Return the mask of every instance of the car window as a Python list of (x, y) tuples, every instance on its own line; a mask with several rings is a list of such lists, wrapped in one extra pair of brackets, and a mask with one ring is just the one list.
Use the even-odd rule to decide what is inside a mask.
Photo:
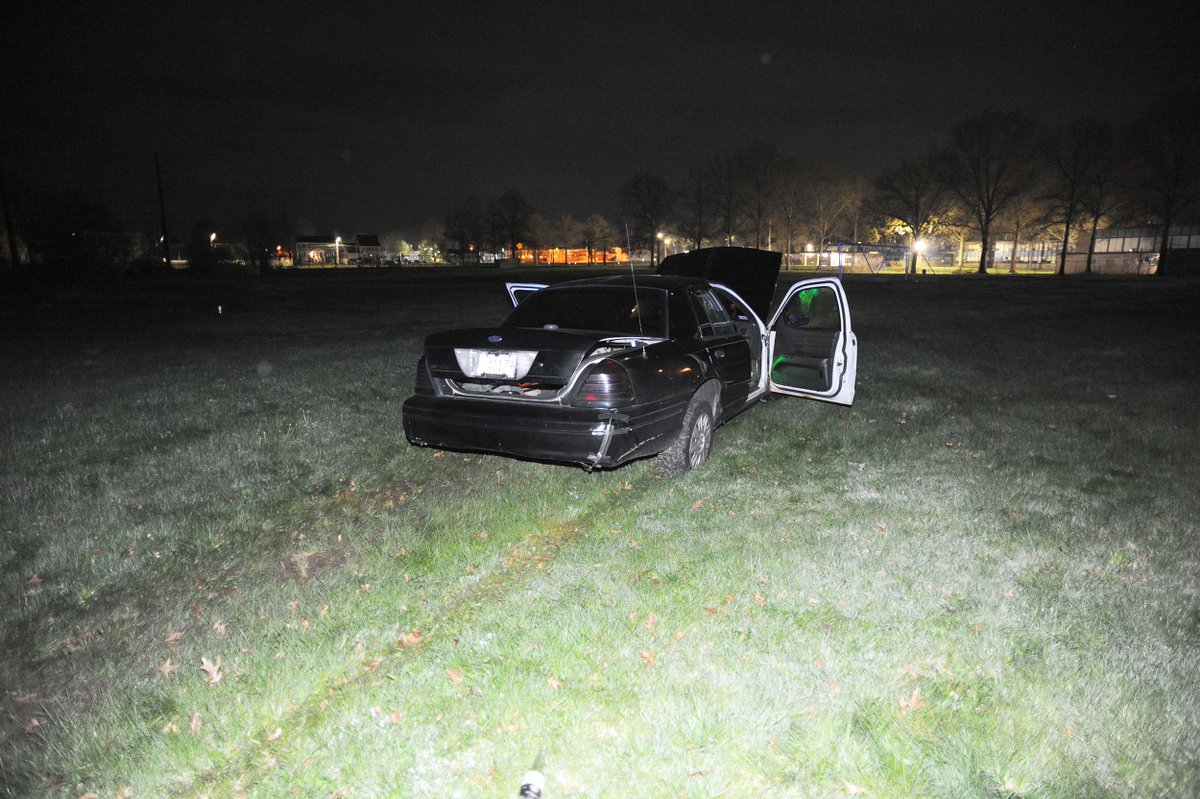
[(691, 294), (699, 323), (698, 338), (705, 338), (735, 334), (736, 329), (726, 310), (709, 289), (701, 288), (692, 288)]
[(839, 330), (841, 326), (841, 315), (836, 294), (833, 289), (826, 287), (813, 287), (794, 293), (780, 314), (780, 318), (783, 324), (794, 329), (833, 331)]
[(640, 288), (635, 291), (632, 286), (565, 286), (546, 288), (527, 296), (506, 320), (505, 326), (542, 328), (553, 327), (564, 329), (596, 330), (625, 335), (641, 335), (665, 339), (667, 328), (667, 296), (665, 290)]

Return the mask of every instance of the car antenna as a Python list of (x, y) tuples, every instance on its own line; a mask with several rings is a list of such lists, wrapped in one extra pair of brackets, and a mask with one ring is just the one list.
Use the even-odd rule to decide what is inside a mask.
[(646, 357), (646, 348), (642, 318), (640, 300), (632, 258), (631, 237), (628, 221), (625, 224), (625, 230), (627, 238), (627, 252), (629, 260), (631, 276), (635, 297), (635, 308), (637, 312), (637, 317), (643, 357)]

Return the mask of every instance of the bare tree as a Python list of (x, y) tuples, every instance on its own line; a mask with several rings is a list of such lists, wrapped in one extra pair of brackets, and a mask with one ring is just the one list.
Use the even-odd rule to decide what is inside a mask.
[(839, 221), (847, 212), (859, 197), (857, 187), (852, 180), (837, 178), (822, 170), (817, 170), (812, 173), (805, 182), (805, 198), (814, 241), (820, 249), (833, 238), (834, 230)]
[(939, 176), (965, 206), (974, 220), (980, 235), (981, 251), (978, 272), (986, 275), (990, 253), (992, 224), (1021, 194), (1029, 189), (1037, 168), (1036, 155), (1037, 128), (1032, 120), (1017, 112), (986, 111), (959, 122), (953, 130), (950, 145), (943, 151), (939, 160)]
[(1148, 213), (1153, 216), (1161, 227), (1158, 270), (1159, 275), (1170, 274), (1170, 229), (1173, 224), (1196, 207), (1200, 199), (1200, 92), (1193, 90), (1189, 93), (1175, 94), (1158, 101), (1132, 126), (1129, 139), (1135, 170), (1135, 188)]
[(634, 242), (646, 247), (651, 252), (651, 266), (656, 265), (658, 256), (657, 237), (671, 210), (671, 194), (666, 180), (661, 176), (648, 172), (640, 172), (620, 187), (620, 195), (624, 216), (631, 229), (631, 234)]
[[(552, 220), (547, 221), (545, 237), (542, 242), (543, 247), (569, 249), (584, 243), (585, 238), (583, 230), (583, 224), (568, 214), (562, 214)], [(566, 261), (566, 254), (564, 253), (564, 264)]]
[(443, 228), (443, 238), (448, 252), (458, 255), (460, 265), (465, 263), (467, 253), (477, 251), (479, 243), (482, 239), (485, 226), (481, 202), (478, 197), (472, 196), (450, 209), (445, 216)]
[(777, 159), (774, 146), (764, 142), (755, 142), (734, 154), (734, 162), (738, 180), (742, 187), (747, 226), (756, 248), (769, 248), (771, 243), (770, 216), (773, 198), (776, 191), (776, 169)]
[(1012, 234), (1012, 247), (1009, 259), (1009, 273), (1015, 273), (1019, 247), (1023, 236), (1031, 236), (1046, 229), (1050, 223), (1045, 206), (1036, 199), (1032, 189), (1031, 191), (1023, 193), (1014, 198), (996, 224), (1002, 229), (1007, 228)]
[(965, 258), (965, 246), (967, 239), (975, 228), (970, 214), (957, 198), (951, 196), (949, 204), (938, 227), (953, 240), (955, 247), (955, 255), (953, 261), (954, 266), (961, 269)]
[(745, 194), (741, 174), (736, 161), (732, 156), (719, 156), (711, 160), (708, 167), (715, 200), (719, 234), (726, 246), (732, 245), (742, 229), (742, 217), (745, 200)]
[[(1044, 150), (1047, 161), (1048, 182), (1046, 195), (1052, 220), (1063, 227), (1057, 275), (1065, 275), (1067, 257), (1073, 227), (1085, 213), (1089, 193), (1093, 193), (1098, 183), (1103, 183), (1111, 172), (1114, 137), (1111, 125), (1090, 119), (1074, 121), (1054, 132), (1047, 142)], [(1093, 217), (1093, 237), (1095, 228), (1097, 217)], [(1090, 256), (1086, 268), (1090, 273)]]
[(911, 263), (907, 271), (911, 274), (917, 274), (917, 241), (923, 237), (932, 235), (950, 203), (947, 190), (935, 174), (931, 155), (924, 158), (905, 162), (895, 169), (882, 175), (875, 181), (876, 195), (873, 206), (879, 213), (898, 222), (908, 230), (910, 241)]
[(518, 190), (509, 187), (498, 198), (490, 203), (489, 214), (493, 222), (509, 244), (509, 257), (516, 257), (517, 244), (529, 235), (532, 208)]
[(804, 190), (805, 180), (802, 170), (794, 158), (784, 158), (777, 163), (775, 182), (777, 187), (776, 200), (776, 211), (783, 225), (783, 238), (785, 258), (794, 251), (805, 198)]
[(715, 202), (713, 186), (713, 174), (708, 164), (692, 168), (679, 198), (681, 206), (677, 226), (683, 237), (690, 242), (692, 248), (701, 248), (705, 240), (709, 238), (714, 228), (714, 210)]
[(1090, 229), (1085, 266), (1085, 274), (1091, 274), (1095, 248), (1096, 232), (1101, 220), (1118, 212), (1125, 200), (1122, 190), (1124, 166), (1119, 159), (1115, 133), (1109, 128), (1107, 133), (1108, 143), (1091, 172), (1090, 179), (1081, 200), (1082, 207), (1090, 220)]
[(260, 274), (265, 275), (269, 272), (270, 258), (276, 247), (287, 241), (292, 241), (292, 230), (288, 220), (280, 214), (260, 211), (243, 216), (236, 224), (236, 230), (245, 243), (247, 254), (251, 264), (259, 269)]
[(615, 228), (602, 216), (594, 213), (583, 222), (583, 231), (584, 243), (588, 251), (588, 263), (595, 263), (595, 250), (600, 249), (602, 262), (607, 264), (607, 254), (613, 242), (618, 239)]

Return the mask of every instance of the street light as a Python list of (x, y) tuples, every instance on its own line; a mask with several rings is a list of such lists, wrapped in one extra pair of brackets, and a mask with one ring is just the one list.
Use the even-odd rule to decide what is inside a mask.
[(913, 248), (913, 254), (912, 273), (913, 275), (917, 274), (918, 264), (919, 258), (926, 249), (927, 245), (927, 241), (920, 239), (914, 239)]
[(335, 251), (335, 266), (340, 264), (338, 248), (342, 244), (342, 240), (340, 236), (335, 237), (334, 245)]
[(210, 244), (210, 248), (215, 247), (215, 243), (217, 238), (217, 232), (212, 232), (209, 238)]

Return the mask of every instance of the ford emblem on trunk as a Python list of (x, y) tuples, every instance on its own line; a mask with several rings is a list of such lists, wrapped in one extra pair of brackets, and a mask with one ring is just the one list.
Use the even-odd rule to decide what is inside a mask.
[(497, 335), (490, 335), (487, 340), (492, 343), (498, 343), (503, 340), (501, 336)]

